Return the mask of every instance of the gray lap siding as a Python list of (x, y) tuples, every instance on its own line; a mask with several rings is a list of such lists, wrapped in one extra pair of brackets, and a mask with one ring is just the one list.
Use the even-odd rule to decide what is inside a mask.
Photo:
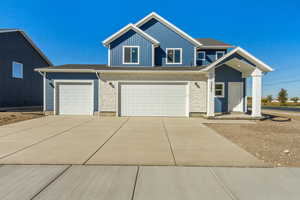
[(96, 74), (92, 73), (47, 73), (46, 76), (46, 92), (45, 90), (46, 98), (46, 111), (54, 111), (54, 80), (93, 80), (94, 84), (94, 113), (98, 111), (99, 100), (98, 102), (99, 96), (98, 98), (99, 92), (99, 82), (97, 77)]

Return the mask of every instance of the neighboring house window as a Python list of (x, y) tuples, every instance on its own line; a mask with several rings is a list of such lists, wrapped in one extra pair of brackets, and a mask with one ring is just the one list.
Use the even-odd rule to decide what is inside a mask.
[(215, 97), (224, 97), (224, 83), (215, 83)]
[(225, 52), (223, 51), (217, 51), (216, 54), (216, 60), (224, 56)]
[(23, 77), (23, 64), (18, 62), (14, 62), (16, 61), (12, 62), (12, 77), (14, 78), (18, 78), (22, 79)]
[(139, 46), (123, 46), (123, 64), (139, 64)]
[(166, 64), (181, 64), (182, 62), (182, 49), (180, 48), (168, 48), (166, 49), (167, 53)]

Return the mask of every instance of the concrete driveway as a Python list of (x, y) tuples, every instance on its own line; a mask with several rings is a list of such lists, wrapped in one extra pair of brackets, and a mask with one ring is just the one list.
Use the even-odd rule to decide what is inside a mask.
[(195, 166), (265, 166), (266, 164), (256, 158), (203, 124), (203, 119), (197, 118), (176, 118), (142, 117), (138, 118), (92, 117), (82, 117), (51, 116), (47, 117), (35, 119), (0, 127), (0, 164), (78, 164), (123, 165), (172, 165)]
[(40, 166), (32, 165), (25, 165), (9, 166), (0, 166), (0, 200), (64, 200), (68, 199), (77, 200), (87, 199), (92, 200), (154, 200), (197, 200), (201, 199), (210, 200), (282, 200), (286, 199), (291, 200), (298, 200), (300, 196), (299, 186), (300, 184), (300, 169), (294, 168), (219, 168), (197, 167), (152, 166), (87, 166), (77, 165), (73, 166), (63, 165), (65, 166), (45, 165)]

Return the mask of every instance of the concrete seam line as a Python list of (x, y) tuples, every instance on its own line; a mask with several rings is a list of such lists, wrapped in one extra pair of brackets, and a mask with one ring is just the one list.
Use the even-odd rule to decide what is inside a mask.
[(30, 200), (33, 200), (35, 198), (41, 193), (49, 186), (53, 183), (67, 171), (71, 166), (70, 164), (68, 167), (67, 167), (61, 172), (51, 180), (38, 192), (34, 195), (33, 196)]
[(137, 170), (135, 179), (134, 184), (133, 190), (131, 198), (131, 200), (135, 200), (134, 199), (136, 188), (137, 183), (139, 175), (140, 166), (137, 166)]
[(238, 199), (234, 193), (230, 190), (228, 186), (226, 186), (226, 185), (222, 179), (217, 175), (213, 169), (209, 167), (208, 169), (212, 175), (215, 179), (216, 181), (223, 189), (229, 196), (232, 200), (238, 200)]
[(81, 164), (86, 165), (87, 162), (101, 149), (115, 134), (116, 136), (116, 134), (129, 120), (129, 119), (128, 117), (125, 121), (125, 122), (122, 123), (112, 134), (112, 135), (107, 138), (101, 146), (100, 144), (100, 147), (93, 153), (87, 158), (88, 159)]
[(44, 142), (59, 135), (61, 135), (65, 133), (66, 133), (66, 132), (78, 127), (87, 122), (91, 121), (93, 120), (87, 120), (89, 121), (84, 121), (84, 122), (79, 124), (79, 125), (72, 126), (72, 127), (67, 129), (63, 131), (53, 135), (45, 138), (30, 145), (23, 148), (19, 149), (18, 150), (5, 155), (1, 157), (0, 158), (1, 159), (5, 158), (12, 155), (24, 150), (25, 150), (33, 146)]
[(175, 166), (177, 166), (177, 164), (175, 156), (171, 142), (169, 137), (167, 129), (164, 122), (164, 118), (162, 118), (162, 122), (164, 130), (165, 135), (167, 138), (169, 145), (170, 149), (173, 159)]

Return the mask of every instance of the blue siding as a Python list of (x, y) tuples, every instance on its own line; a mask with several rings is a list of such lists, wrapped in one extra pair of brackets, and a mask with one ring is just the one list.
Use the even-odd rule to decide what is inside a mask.
[(225, 88), (225, 93), (224, 98), (215, 98), (215, 111), (218, 112), (228, 112), (228, 82), (243, 82), (245, 81), (243, 77), (242, 79), (242, 73), (228, 66), (224, 65), (217, 68), (216, 67), (215, 74), (215, 82), (224, 82)]
[(99, 93), (98, 95), (99, 87), (98, 89), (99, 84), (98, 83), (98, 79), (95, 74), (89, 73), (47, 73), (46, 80), (46, 110), (49, 111), (54, 111), (54, 80), (94, 80), (94, 110), (95, 112), (99, 110), (98, 107), (98, 99)]
[[(160, 46), (155, 49), (155, 64), (158, 66), (193, 66), (194, 64), (194, 45), (187, 40), (176, 33), (155, 19), (152, 19), (140, 27), (140, 28), (160, 42)], [(166, 48), (181, 48), (183, 49), (182, 54), (183, 60), (181, 65), (179, 64), (166, 65)]]
[(139, 34), (132, 30), (129, 30), (129, 31), (117, 39), (113, 41), (110, 45), (111, 51), (110, 56), (111, 62), (111, 66), (128, 66), (128, 64), (123, 64), (123, 46), (140, 46), (139, 58), (140, 60), (139, 64), (132, 64), (129, 66), (152, 66), (152, 43), (148, 40), (143, 37)]
[[(197, 51), (205, 51), (206, 57), (205, 61), (203, 61), (197, 60), (197, 66), (201, 66), (208, 65), (216, 60), (216, 52), (219, 51), (223, 51), (223, 50), (217, 49), (202, 49)], [(224, 50), (225, 53), (226, 55), (226, 50)]]

